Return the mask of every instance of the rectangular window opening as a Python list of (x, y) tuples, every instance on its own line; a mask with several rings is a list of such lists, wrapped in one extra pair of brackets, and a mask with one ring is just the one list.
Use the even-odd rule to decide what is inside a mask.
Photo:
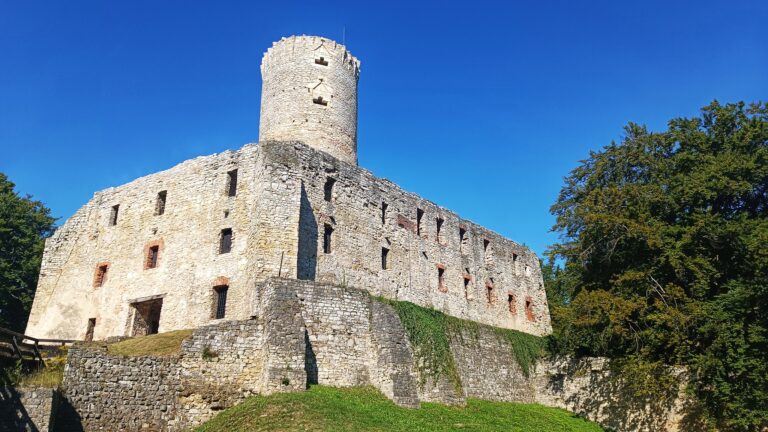
[(464, 227), (460, 227), (459, 230), (459, 236), (460, 243), (459, 245), (461, 254), (462, 253), (466, 253), (467, 251), (468, 241), (466, 229)]
[(162, 191), (157, 194), (155, 211), (155, 215), (163, 215), (165, 211), (167, 192), (166, 190)]
[(439, 244), (440, 243), (442, 242), (441, 233), (442, 227), (444, 223), (444, 219), (438, 217), (437, 219), (436, 217), (436, 240)]
[(334, 178), (328, 177), (326, 180), (324, 188), (324, 200), (328, 202), (332, 201), (333, 189), (334, 186), (336, 181)]
[(386, 222), (386, 214), (388, 205), (386, 202), (382, 202), (381, 207), (381, 222), (383, 226)]
[(233, 232), (231, 228), (221, 229), (220, 238), (220, 242), (219, 253), (222, 254), (228, 253), (231, 251), (232, 243)]
[(315, 64), (321, 65), (324, 66), (328, 66), (328, 61), (324, 59), (325, 58), (321, 56), (320, 58), (316, 59), (315, 60)]
[(417, 224), (416, 228), (416, 232), (418, 236), (421, 236), (421, 222), (424, 214), (423, 210), (417, 208), (416, 217), (416, 224)]
[(332, 251), (332, 235), (334, 230), (332, 226), (328, 224), (324, 224), (323, 247), (323, 252), (326, 254), (330, 254)]
[(159, 253), (159, 246), (155, 245), (156, 246), (151, 246), (148, 250), (147, 260), (146, 267), (149, 268), (156, 268), (158, 263)]
[(530, 298), (526, 298), (525, 305), (525, 309), (526, 317), (528, 321), (535, 321), (535, 317), (533, 309), (533, 303), (531, 299)]
[(225, 318), (228, 287), (227, 285), (223, 285), (214, 287), (215, 298), (214, 319), (221, 319)]
[(484, 239), (483, 242), (483, 248), (485, 254), (486, 252), (487, 254), (488, 250), (490, 244), (490, 241), (486, 239)]
[(508, 309), (510, 313), (514, 315), (516, 312), (516, 305), (515, 298), (513, 294), (508, 294), (507, 303), (508, 301)]
[(94, 283), (94, 287), (102, 287), (105, 283), (108, 270), (108, 264), (98, 265), (96, 275)]
[(494, 288), (491, 282), (486, 285), (486, 292), (487, 300), (488, 304), (493, 304), (494, 302)]
[(438, 267), (438, 288), (441, 292), (445, 292), (447, 291), (447, 287), (445, 285), (445, 276), (444, 278), (445, 269), (442, 267)]
[(88, 342), (89, 342), (93, 341), (94, 333), (96, 322), (96, 318), (89, 318), (88, 320), (87, 329), (84, 340)]
[(385, 270), (389, 269), (389, 267), (388, 256), (390, 251), (388, 248), (382, 247), (381, 254), (381, 265), (383, 270)]
[(227, 172), (227, 193), (230, 198), (236, 196), (237, 190), (238, 170), (236, 169)]
[(118, 216), (119, 210), (119, 204), (112, 206), (111, 210), (110, 221), (110, 225), (113, 226), (117, 225)]
[(471, 277), (467, 274), (463, 277), (463, 281), (465, 296), (465, 298), (469, 299), (470, 297), (470, 287)]

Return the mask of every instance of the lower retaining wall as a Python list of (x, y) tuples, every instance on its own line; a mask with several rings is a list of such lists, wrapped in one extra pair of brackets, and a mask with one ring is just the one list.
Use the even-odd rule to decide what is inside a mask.
[(267, 394), (279, 391), (301, 391), (313, 383), (336, 386), (373, 385), (400, 406), (417, 407), (422, 400), (462, 405), (467, 398), (529, 403), (536, 402), (577, 412), (618, 431), (689, 430), (683, 413), (691, 410), (679, 394), (663, 402), (635, 397), (603, 359), (542, 362), (526, 377), (514, 356), (511, 343), (488, 326), (470, 326), (449, 335), (449, 345), (461, 385), (422, 369), (396, 311), (389, 305), (375, 300), (366, 292), (348, 288), (286, 279), (271, 279), (258, 287), (252, 320), (224, 322), (198, 329), (182, 344), (180, 354), (164, 358), (143, 357), (122, 358), (108, 354), (105, 344), (77, 345), (70, 349), (63, 389), (69, 414), (60, 416), (72, 425), (78, 425), (87, 430), (184, 430), (201, 423), (252, 394)]
[(0, 432), (35, 431), (47, 431), (52, 430), (54, 418), (53, 414), (57, 411), (59, 400), (58, 390), (41, 387), (0, 387)]

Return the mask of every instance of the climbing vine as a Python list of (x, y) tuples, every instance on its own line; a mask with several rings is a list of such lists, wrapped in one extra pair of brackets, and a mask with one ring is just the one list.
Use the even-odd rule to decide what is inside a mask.
[(531, 369), (544, 353), (544, 339), (514, 330), (497, 328), (449, 316), (436, 310), (419, 306), (409, 302), (395, 301), (378, 297), (377, 300), (390, 305), (395, 309), (407, 333), (417, 361), (421, 379), (420, 385), (424, 385), (428, 377), (435, 381), (442, 377), (447, 378), (455, 387), (458, 393), (462, 393), (462, 383), (450, 347), (450, 338), (455, 337), (464, 340), (465, 336), (473, 337), (477, 343), (481, 326), (493, 332), (498, 339), (508, 342), (511, 348), (513, 357), (520, 367), (524, 376), (528, 377)]

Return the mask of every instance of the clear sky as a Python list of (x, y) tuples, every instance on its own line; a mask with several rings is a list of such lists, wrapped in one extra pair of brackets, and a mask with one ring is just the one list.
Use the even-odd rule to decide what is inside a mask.
[(275, 39), (294, 34), (315, 34), (342, 41), (362, 63), (359, 90), (359, 165), (464, 216), (542, 252), (557, 239), (549, 211), (567, 174), (590, 152), (621, 138), (623, 125), (631, 120), (661, 130), (672, 116), (691, 116), (711, 101), (768, 100), (768, 1), (536, 1), (520, 2), (312, 1), (20, 1), (0, 0), (0, 170), (8, 175), (20, 191), (44, 201), (63, 222), (96, 192), (169, 167), (190, 158), (219, 152), (257, 141), (261, 82), (259, 68), (262, 55)]

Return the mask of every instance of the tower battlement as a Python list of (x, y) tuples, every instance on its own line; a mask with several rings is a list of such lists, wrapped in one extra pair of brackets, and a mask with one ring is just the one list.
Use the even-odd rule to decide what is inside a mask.
[(315, 36), (290, 36), (272, 44), (262, 58), (261, 71), (263, 81), (259, 141), (301, 141), (312, 147), (330, 154), (339, 159), (353, 164), (357, 164), (357, 86), (359, 77), (360, 63), (343, 45), (326, 38)]

